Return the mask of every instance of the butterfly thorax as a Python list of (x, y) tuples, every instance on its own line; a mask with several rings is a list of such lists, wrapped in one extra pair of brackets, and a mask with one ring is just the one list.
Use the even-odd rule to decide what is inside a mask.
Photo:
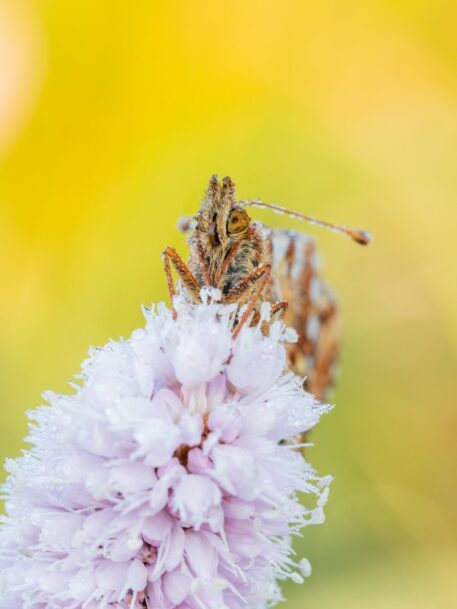
[(192, 272), (203, 288), (207, 283), (211, 286), (219, 288), (224, 295), (228, 294), (239, 282), (256, 268), (262, 262), (264, 254), (262, 237), (257, 226), (251, 224), (246, 230), (239, 234), (231, 236), (227, 236), (224, 240), (217, 243), (212, 235), (211, 230), (200, 227), (196, 227), (189, 237), (188, 242), (190, 250), (189, 267)]

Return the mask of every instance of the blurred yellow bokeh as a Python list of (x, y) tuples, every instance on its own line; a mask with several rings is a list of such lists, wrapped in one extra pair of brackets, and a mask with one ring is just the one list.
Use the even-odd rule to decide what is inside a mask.
[[(287, 608), (316, 607), (323, 609), (447, 609), (457, 606), (456, 436), (457, 264), (457, 3), (450, 0), (246, 1), (105, 2), (101, 0), (55, 1), (0, 0), (0, 398), (0, 458), (19, 454), (26, 431), (25, 410), (40, 404), (42, 390), (71, 391), (66, 382), (77, 372), (89, 346), (128, 334), (143, 321), (140, 305), (167, 298), (159, 252), (173, 244), (185, 255), (185, 240), (176, 230), (177, 217), (195, 212), (210, 174), (231, 175), (241, 198), (261, 197), (327, 219), (373, 230), (374, 247), (364, 250), (337, 236), (310, 228), (320, 243), (328, 278), (339, 295), (344, 315), (344, 349), (338, 385), (332, 397), (336, 407), (312, 435), (315, 446), (307, 453), (320, 472), (335, 474), (325, 525), (307, 530), (297, 546), (313, 563), (313, 575), (301, 586), (286, 586)], [(294, 222), (258, 211), (257, 218), (272, 225), (294, 226)]]

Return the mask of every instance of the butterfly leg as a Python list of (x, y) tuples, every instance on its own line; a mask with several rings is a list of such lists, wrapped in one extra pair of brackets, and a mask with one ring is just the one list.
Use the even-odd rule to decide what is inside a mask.
[[(271, 310), (270, 312), (272, 317), (277, 313), (279, 313), (279, 318), (282, 322), (283, 320), (288, 307), (288, 302), (284, 301), (279, 301), (271, 306)], [(260, 320), (261, 316), (258, 310), (254, 315), (252, 321), (252, 325), (256, 325)], [(269, 331), (269, 323), (265, 321), (262, 326), (262, 330), (265, 335), (268, 335)]]
[[(162, 254), (163, 263), (169, 292), (172, 304), (173, 306), (173, 298), (176, 292), (174, 287), (170, 263), (170, 261), (177, 273), (179, 278), (186, 289), (194, 298), (195, 300), (199, 301), (200, 284), (173, 247), (167, 247)], [(173, 307), (173, 318), (176, 319), (177, 314)]]
[(239, 333), (253, 311), (262, 292), (270, 278), (271, 272), (271, 265), (265, 263), (253, 271), (246, 276), (226, 294), (222, 301), (226, 304), (240, 300), (254, 285), (258, 285), (256, 289), (250, 296), (247, 307), (240, 319), (233, 333), (233, 337), (235, 340)]
[(279, 317), (282, 321), (283, 320), (288, 307), (288, 302), (284, 301), (280, 301), (271, 306), (271, 314), (274, 315), (274, 314), (279, 312)]

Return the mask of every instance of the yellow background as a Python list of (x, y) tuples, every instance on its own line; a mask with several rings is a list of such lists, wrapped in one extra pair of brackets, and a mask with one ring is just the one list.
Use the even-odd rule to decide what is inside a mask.
[[(18, 454), (26, 428), (24, 411), (39, 404), (44, 389), (64, 390), (90, 345), (128, 334), (143, 321), (139, 305), (167, 297), (159, 253), (169, 244), (185, 253), (184, 238), (174, 229), (178, 216), (195, 212), (210, 174), (230, 175), (237, 182), (240, 198), (261, 197), (328, 219), (372, 229), (376, 238), (372, 249), (362, 249), (337, 236), (313, 229), (325, 258), (327, 277), (340, 295), (344, 316), (344, 352), (334, 409), (312, 435), (317, 446), (308, 453), (321, 472), (336, 474), (324, 526), (306, 530), (299, 548), (313, 561), (314, 575), (302, 586), (287, 586), (288, 608), (317, 607), (321, 609), (446, 608), (456, 607), (456, 475), (457, 213), (457, 5), (453, 0), (253, 1), (30, 1), (0, 2), (0, 427), (0, 458)], [(275, 225), (293, 226), (294, 222), (258, 211), (256, 218)]]

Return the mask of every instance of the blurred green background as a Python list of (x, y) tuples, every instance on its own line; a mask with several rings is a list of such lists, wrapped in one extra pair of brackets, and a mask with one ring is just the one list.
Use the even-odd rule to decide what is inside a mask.
[[(334, 221), (371, 229), (376, 236), (373, 248), (362, 249), (337, 236), (310, 229), (321, 245), (328, 278), (340, 295), (344, 317), (344, 351), (338, 386), (332, 397), (337, 406), (314, 433), (309, 457), (321, 472), (335, 475), (325, 526), (306, 530), (299, 548), (313, 561), (313, 576), (302, 586), (288, 586), (286, 608), (448, 608), (457, 606), (456, 478), (457, 216), (457, 3), (439, 0), (327, 1), (135, 2), (0, 0), (0, 427), (0, 458), (19, 454), (26, 427), (24, 411), (40, 403), (40, 393), (47, 388), (64, 391), (91, 344), (103, 344), (109, 337), (128, 336), (142, 321), (140, 304), (167, 298), (159, 253), (169, 244), (185, 253), (184, 238), (174, 229), (178, 216), (195, 212), (210, 174), (232, 175), (241, 198), (262, 197)], [(255, 217), (273, 225), (294, 226), (294, 222), (259, 211)]]

